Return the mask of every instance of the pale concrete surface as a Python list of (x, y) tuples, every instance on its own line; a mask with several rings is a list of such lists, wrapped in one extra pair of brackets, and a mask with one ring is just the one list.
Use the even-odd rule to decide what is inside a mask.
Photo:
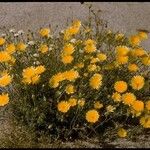
[[(58, 24), (60, 26), (60, 30), (64, 25), (64, 24), (68, 18), (77, 18), (82, 20), (86, 20), (88, 16), (88, 11), (87, 7), (79, 2), (20, 2), (16, 2), (10, 3), (12, 2), (6, 2), (8, 3), (1, 2), (0, 5), (0, 26), (13, 27), (13, 26), (17, 29), (21, 29), (25, 30), (28, 29), (32, 29), (36, 30), (38, 28), (42, 26), (47, 26), (50, 24), (54, 25)], [(108, 24), (111, 29), (116, 30), (120, 30), (121, 32), (128, 33), (134, 33), (136, 28), (140, 28), (149, 29), (150, 31), (150, 3), (148, 2), (88, 2), (88, 4), (93, 4), (93, 8), (102, 10), (102, 14), (101, 14), (104, 19), (108, 21)]]

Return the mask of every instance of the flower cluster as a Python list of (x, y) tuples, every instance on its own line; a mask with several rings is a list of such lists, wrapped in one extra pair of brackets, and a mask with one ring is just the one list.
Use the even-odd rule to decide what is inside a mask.
[[(132, 119), (138, 118), (140, 125), (144, 128), (150, 128), (150, 113), (149, 80), (150, 52), (145, 50), (140, 44), (143, 40), (148, 38), (148, 34), (145, 32), (139, 32), (135, 35), (128, 37), (121, 33), (114, 33), (103, 29), (101, 32), (92, 30), (90, 26), (84, 25), (82, 27), (81, 21), (75, 20), (67, 29), (60, 33), (58, 37), (51, 36), (51, 29), (47, 28), (43, 28), (39, 30), (36, 39), (30, 32), (26, 35), (20, 34), (20, 38), (18, 33), (11, 34), (10, 37), (5, 36), (0, 38), (0, 64), (1, 68), (0, 79), (0, 88), (3, 88), (4, 92), (0, 96), (0, 106), (6, 105), (9, 101), (9, 99), (13, 101), (15, 95), (19, 101), (15, 101), (15, 103), (20, 103), (20, 109), (26, 116), (30, 117), (34, 116), (39, 124), (43, 127), (45, 120), (49, 121), (45, 126), (46, 129), (47, 124), (56, 124), (56, 126), (62, 122), (68, 127), (75, 127), (82, 126), (87, 127), (87, 125), (94, 126), (95, 124), (99, 126), (104, 121), (115, 119), (120, 116), (131, 116)], [(119, 137), (125, 137), (128, 135), (126, 130), (122, 127), (119, 127), (117, 133)], [(7, 87), (12, 84), (13, 88), (9, 98), (7, 92)], [(26, 122), (32, 120), (32, 118), (28, 119), (25, 116)], [(123, 123), (123, 119), (120, 123), (118, 118), (118, 124)], [(88, 32), (84, 27), (88, 28)], [(26, 37), (22, 40), (24, 35)], [(25, 109), (21, 107), (26, 107)]]

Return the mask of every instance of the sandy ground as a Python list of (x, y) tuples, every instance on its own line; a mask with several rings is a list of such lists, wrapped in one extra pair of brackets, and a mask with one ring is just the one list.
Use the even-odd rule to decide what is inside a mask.
[[(45, 2), (41, 3), (35, 2), (34, 3), (28, 2), (17, 3), (17, 2), (12, 3), (8, 3), (0, 2), (0, 27), (5, 26), (8, 28), (14, 28), (18, 30), (21, 29), (25, 30), (25, 31), (29, 29), (36, 30), (41, 26), (45, 27), (52, 23), (53, 26), (58, 24), (60, 30), (63, 28), (65, 23), (68, 18), (77, 18), (81, 20), (86, 20), (88, 16), (88, 9), (83, 5), (78, 2), (67, 3), (63, 2), (59, 2), (55, 3), (51, 2)], [(109, 28), (115, 31), (120, 31), (124, 33), (129, 34), (134, 33), (136, 29), (141, 28), (150, 30), (150, 3), (146, 2), (120, 2), (122, 3), (116, 2), (93, 2), (93, 8), (102, 10), (101, 14), (104, 19), (108, 21)], [(142, 137), (139, 138), (144, 138), (136, 142), (132, 142), (124, 139), (120, 139), (110, 144), (114, 145), (118, 145), (115, 147), (137, 147), (135, 148), (145, 147), (150, 148), (150, 138), (146, 138)], [(0, 109), (0, 137), (4, 136), (1, 131), (10, 129), (9, 125), (8, 116), (6, 120), (6, 118), (2, 116), (1, 107)], [(76, 142), (79, 144), (73, 143), (65, 143), (66, 147), (73, 147), (79, 145), (82, 147), (99, 147), (100, 144), (92, 144), (92, 142), (87, 142)], [(143, 42), (144, 47), (150, 50), (150, 40)], [(3, 33), (3, 31), (0, 32)]]

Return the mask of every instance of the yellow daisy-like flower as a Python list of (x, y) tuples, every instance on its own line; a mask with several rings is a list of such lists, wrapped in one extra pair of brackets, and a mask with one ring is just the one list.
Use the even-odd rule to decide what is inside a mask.
[(98, 114), (97, 110), (93, 109), (91, 110), (89, 110), (86, 114), (86, 120), (91, 123), (94, 123), (98, 121), (99, 117), (99, 112)]
[(67, 80), (72, 81), (76, 80), (79, 76), (79, 75), (78, 71), (72, 70), (68, 70), (70, 71), (67, 71), (62, 74), (64, 74), (64, 78), (65, 76)]
[(92, 58), (90, 62), (91, 64), (99, 62), (99, 59), (97, 58)]
[(119, 34), (115, 35), (115, 39), (117, 40), (121, 40), (124, 36), (125, 35), (121, 33), (117, 33)]
[(128, 87), (127, 83), (124, 81), (118, 81), (114, 84), (114, 88), (117, 92), (122, 93), (126, 91)]
[(150, 101), (149, 99), (146, 103), (146, 108), (149, 112), (150, 110)]
[(66, 101), (62, 101), (60, 102), (59, 102), (57, 106), (58, 110), (59, 111), (63, 113), (65, 113), (69, 111), (70, 107), (70, 103)]
[(16, 51), (16, 47), (15, 46), (12, 42), (11, 44), (8, 44), (6, 48), (6, 51), (10, 54), (14, 53)]
[(134, 72), (138, 71), (139, 67), (135, 64), (129, 64), (128, 66), (128, 70), (132, 72)]
[(149, 66), (150, 64), (150, 57), (146, 56), (144, 57), (142, 57), (142, 62), (144, 65)]
[(118, 136), (122, 138), (126, 137), (127, 135), (127, 131), (125, 129), (121, 128), (120, 128), (117, 133)]
[(35, 73), (37, 74), (40, 74), (44, 72), (46, 70), (45, 66), (41, 65), (39, 67), (38, 65), (35, 69)]
[(0, 51), (0, 62), (7, 62), (12, 59), (11, 58), (11, 57), (9, 53), (5, 51)]
[(73, 27), (80, 28), (81, 26), (81, 21), (79, 20), (74, 20), (72, 24)]
[(96, 51), (96, 46), (94, 45), (86, 45), (84, 48), (85, 52), (87, 53), (91, 53)]
[(37, 84), (39, 82), (40, 78), (40, 76), (38, 75), (36, 75), (32, 77), (31, 80), (32, 84)]
[(6, 106), (4, 105), (8, 104), (9, 100), (9, 98), (8, 94), (2, 93), (0, 96), (0, 106)]
[(89, 39), (85, 41), (84, 44), (85, 44), (84, 51), (87, 53), (91, 53), (96, 51), (96, 42), (93, 40)]
[(20, 51), (25, 51), (25, 50), (27, 46), (27, 45), (22, 42), (20, 42), (16, 45), (16, 49)]
[(67, 85), (65, 90), (67, 94), (73, 94), (75, 91), (75, 89), (73, 85), (69, 84), (70, 85)]
[(5, 43), (5, 39), (1, 37), (0, 38), (0, 46), (4, 44)]
[(88, 71), (90, 71), (91, 72), (96, 70), (97, 66), (94, 64), (90, 64), (88, 67)]
[(52, 76), (52, 78), (50, 78), (49, 83), (52, 88), (55, 88), (59, 86), (59, 82), (63, 81), (64, 79), (65, 81), (65, 77), (63, 73), (60, 72), (58, 73), (57, 74)]
[(78, 68), (83, 68), (84, 67), (84, 63), (78, 63), (74, 66)]
[(85, 104), (85, 99), (81, 98), (83, 99), (79, 99), (77, 103), (78, 103), (79, 106), (83, 107)]
[(132, 93), (126, 93), (122, 95), (122, 99), (124, 104), (128, 105), (132, 105), (135, 101), (136, 100), (136, 96)]
[(38, 50), (42, 53), (44, 53), (48, 52), (48, 48), (49, 49), (47, 45), (48, 44), (41, 44)]
[(106, 54), (100, 53), (99, 54), (98, 52), (97, 57), (99, 60), (100, 61), (102, 62), (106, 60), (107, 58)]
[(87, 40), (83, 43), (86, 45), (95, 45), (96, 43), (94, 40), (90, 39)]
[(89, 81), (89, 85), (94, 89), (98, 90), (102, 84), (102, 75), (100, 74), (96, 74), (98, 73), (95, 74), (91, 77)]
[(138, 34), (141, 40), (145, 40), (148, 39), (148, 34), (146, 32), (140, 31)]
[(140, 44), (141, 40), (139, 36), (138, 35), (134, 35), (130, 37), (129, 40), (130, 42), (133, 46), (138, 45)]
[(72, 57), (74, 56), (69, 55), (65, 55), (64, 57), (63, 55), (61, 60), (64, 64), (68, 64), (72, 62), (74, 58)]
[(73, 54), (74, 50), (74, 46), (73, 45), (69, 43), (70, 44), (66, 44), (63, 49), (63, 55), (69, 55)]
[(121, 97), (120, 93), (116, 92), (114, 94), (113, 92), (112, 98), (114, 101), (115, 102), (120, 102), (121, 101)]
[(67, 101), (69, 101), (71, 107), (72, 106), (73, 107), (77, 105), (77, 99), (73, 98), (71, 98)]
[(126, 56), (128, 54), (129, 50), (129, 48), (125, 46), (117, 46), (115, 50), (116, 50), (116, 54), (119, 56)]
[(135, 48), (137, 49), (133, 49), (131, 52), (132, 55), (135, 56), (140, 57), (146, 54), (146, 51), (142, 48)]
[(146, 115), (140, 118), (140, 124), (145, 128), (150, 128), (150, 115)]
[(103, 103), (102, 105), (99, 101), (95, 101), (94, 106), (95, 109), (101, 109), (103, 107)]
[(123, 64), (121, 65), (128, 63), (128, 56), (118, 56), (116, 58), (116, 62), (119, 64)]
[(131, 81), (131, 85), (134, 90), (139, 90), (143, 88), (145, 81), (144, 77), (143, 77), (139, 75), (132, 77)]
[(4, 87), (10, 84), (12, 80), (11, 76), (10, 75), (6, 73), (7, 74), (5, 74), (1, 77), (0, 78), (0, 87)]
[(144, 103), (141, 101), (137, 100), (132, 103), (132, 107), (135, 111), (140, 112), (144, 110)]
[(50, 33), (50, 29), (48, 28), (44, 28), (40, 30), (39, 33), (42, 37), (48, 37)]
[(45, 71), (45, 67), (41, 65), (42, 66), (34, 67), (32, 66), (25, 69), (24, 69), (22, 74), (23, 78), (23, 83), (30, 84), (34, 84), (38, 83), (38, 82), (40, 78), (40, 76), (39, 75)]
[(114, 111), (116, 108), (114, 106), (110, 105), (109, 104), (106, 108), (107, 112), (109, 113), (114, 112)]

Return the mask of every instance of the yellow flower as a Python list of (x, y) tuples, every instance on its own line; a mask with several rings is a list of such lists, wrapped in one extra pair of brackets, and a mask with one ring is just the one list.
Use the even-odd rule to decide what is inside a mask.
[(70, 84), (68, 85), (67, 85), (65, 90), (67, 94), (73, 94), (75, 91), (74, 86)]
[(94, 45), (86, 45), (84, 48), (85, 52), (87, 53), (91, 53), (96, 51), (96, 46)]
[(117, 133), (119, 137), (123, 138), (127, 136), (127, 131), (125, 129), (121, 128), (120, 128)]
[(78, 105), (82, 107), (85, 105), (85, 99), (81, 98), (83, 99), (79, 99), (78, 101)]
[(128, 56), (117, 56), (116, 59), (117, 63), (120, 64), (124, 64), (128, 63)]
[(69, 70), (69, 71), (64, 72), (64, 78), (65, 76), (67, 80), (72, 81), (73, 81), (79, 77), (79, 73), (77, 71), (73, 70)]
[(16, 51), (16, 47), (15, 46), (12, 42), (11, 44), (8, 44), (6, 48), (6, 51), (10, 54), (14, 53)]
[(68, 100), (70, 105), (71, 106), (73, 107), (77, 105), (77, 99), (73, 98), (71, 98)]
[(97, 110), (93, 109), (94, 110), (89, 110), (86, 114), (86, 120), (91, 123), (94, 123), (98, 121), (99, 117), (99, 112), (98, 114)]
[(98, 90), (102, 84), (102, 80), (101, 82), (102, 78), (102, 75), (101, 74), (97, 74), (97, 73), (93, 75), (90, 79), (90, 84), (89, 82), (90, 86), (94, 89), (97, 89)]
[(128, 86), (127, 87), (127, 83), (123, 81), (117, 81), (114, 86), (114, 88), (117, 92), (122, 93), (126, 91)]
[(146, 103), (146, 108), (149, 112), (150, 110), (150, 101), (149, 99)]
[(0, 38), (0, 46), (4, 44), (5, 43), (5, 39), (1, 37)]
[(116, 49), (116, 54), (119, 56), (126, 56), (128, 54), (129, 50), (129, 48), (125, 46), (117, 46)]
[(73, 27), (80, 28), (81, 24), (81, 21), (79, 20), (74, 20), (72, 24)]
[(12, 80), (11, 76), (10, 75), (6, 73), (7, 74), (5, 74), (1, 77), (0, 78), (0, 87), (4, 87), (10, 84)]
[(48, 37), (50, 33), (50, 29), (48, 28), (44, 28), (40, 30), (39, 33), (42, 37)]
[(133, 46), (138, 45), (140, 44), (141, 40), (139, 36), (138, 35), (134, 35), (130, 37), (129, 40), (130, 42)]
[(115, 35), (115, 39), (118, 40), (122, 39), (124, 36), (125, 35), (121, 33), (117, 33), (119, 34)]
[(90, 71), (91, 72), (96, 70), (97, 66), (94, 64), (90, 64), (88, 67), (88, 71)]
[(35, 74), (39, 74), (43, 73), (46, 69), (45, 70), (45, 66), (39, 65), (41, 66), (37, 66), (35, 69)]
[(142, 48), (138, 48), (134, 49), (130, 52), (133, 52), (131, 54), (134, 56), (140, 57), (146, 54), (146, 51)]
[(97, 58), (92, 58), (90, 62), (92, 64), (100, 61), (99, 60), (98, 58)]
[(129, 105), (133, 104), (135, 102), (136, 98), (136, 96), (132, 93), (126, 93), (122, 95), (122, 99), (124, 104)]
[(116, 92), (114, 94), (113, 92), (112, 99), (116, 102), (120, 102), (121, 101), (121, 97), (120, 93)]
[(145, 128), (150, 128), (150, 115), (146, 115), (140, 118), (140, 124)]
[(8, 94), (6, 94), (2, 93), (0, 96), (0, 106), (6, 106), (4, 105), (8, 104), (9, 100)]
[(138, 67), (136, 64), (129, 64), (128, 66), (128, 70), (132, 72), (136, 72), (139, 68)]
[(116, 108), (114, 106), (110, 105), (109, 104), (106, 108), (107, 112), (109, 113), (114, 112), (114, 111)]
[(70, 107), (70, 103), (66, 101), (62, 101), (58, 103), (57, 107), (60, 112), (65, 113), (69, 111)]
[(40, 66), (36, 67), (30, 66), (32, 67), (29, 67), (23, 70), (22, 77), (23, 75), (23, 83), (32, 84), (30, 83), (34, 84), (38, 83), (38, 82), (40, 78), (39, 74), (43, 73), (45, 71), (45, 67), (44, 66)]
[(91, 53), (96, 51), (96, 42), (93, 40), (89, 39), (84, 42), (85, 46), (84, 49), (86, 53)]
[(142, 57), (142, 62), (144, 65), (149, 66), (150, 64), (150, 57), (146, 56), (144, 57)]
[(37, 84), (39, 82), (40, 76), (38, 75), (36, 75), (32, 77), (31, 80), (32, 84)]
[(74, 56), (68, 55), (66, 56), (62, 56), (62, 57), (61, 61), (65, 64), (68, 64), (72, 62), (74, 58), (72, 57)]
[(0, 62), (7, 62), (12, 59), (11, 58), (11, 57), (9, 53), (5, 51), (0, 51)]
[(20, 51), (25, 51), (25, 50), (27, 46), (27, 45), (22, 42), (20, 42), (16, 45), (16, 49)]
[(58, 73), (57, 74), (52, 76), (52, 78), (50, 78), (49, 83), (51, 87), (55, 88), (59, 86), (59, 82), (63, 81), (64, 80), (65, 80), (64, 74), (60, 72)]
[(87, 40), (83, 43), (86, 45), (95, 45), (96, 43), (94, 40), (90, 39)]
[(73, 54), (74, 50), (74, 46), (73, 45), (69, 43), (70, 44), (66, 44), (63, 49), (63, 55), (69, 55)]
[(102, 62), (106, 60), (107, 58), (106, 54), (100, 53), (99, 54), (98, 52), (97, 57), (99, 60), (100, 61)]
[(143, 88), (145, 79), (143, 79), (145, 78), (139, 75), (135, 75), (137, 76), (132, 77), (131, 81), (131, 85), (134, 90), (139, 90)]
[(95, 109), (101, 109), (103, 107), (103, 103), (102, 105), (99, 101), (95, 101), (94, 106)]
[(49, 49), (47, 45), (45, 44), (41, 44), (38, 50), (42, 53), (46, 53), (48, 50)]
[(144, 110), (144, 103), (141, 101), (137, 100), (132, 103), (132, 107), (135, 111), (140, 112)]
[(78, 68), (83, 68), (84, 67), (84, 63), (78, 63), (74, 66)]
[(148, 34), (146, 32), (140, 31), (138, 34), (141, 40), (143, 40), (148, 39)]

